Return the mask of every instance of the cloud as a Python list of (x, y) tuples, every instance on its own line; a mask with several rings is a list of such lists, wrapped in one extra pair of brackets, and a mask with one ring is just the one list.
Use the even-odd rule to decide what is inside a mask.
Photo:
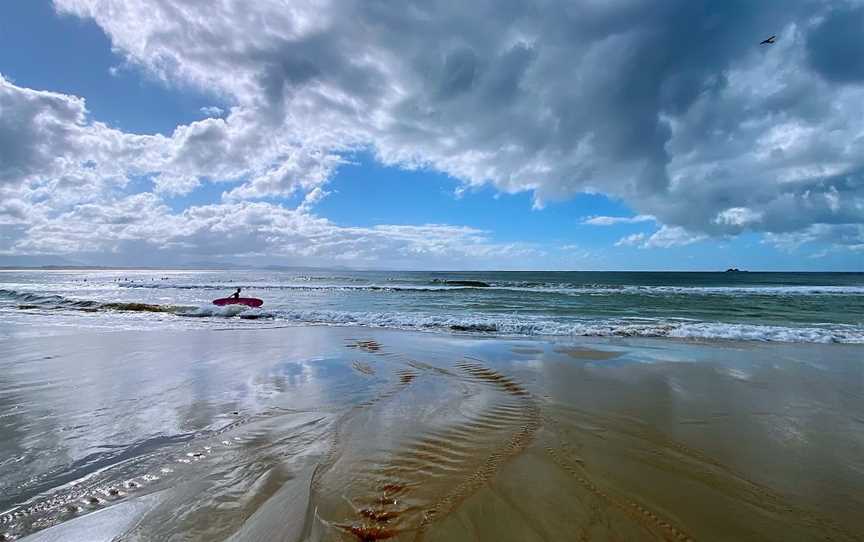
[(0, 225), (23, 224), (27, 223), (27, 212), (29, 207), (25, 202), (20, 199), (4, 199), (0, 200)]
[[(71, 255), (115, 254), (124, 255), (129, 263), (140, 264), (155, 256), (175, 261), (226, 256), (247, 261), (273, 260), (300, 265), (317, 265), (335, 262), (363, 266), (446, 267), (455, 263), (477, 267), (501, 265), (510, 266), (515, 261), (546, 256), (539, 248), (513, 243), (495, 243), (489, 240), (488, 232), (472, 228), (439, 224), (409, 226), (383, 225), (366, 228), (340, 226), (310, 213), (305, 203), (295, 210), (267, 202), (241, 202), (194, 206), (175, 214), (153, 194), (136, 194), (104, 204), (92, 203), (78, 206), (53, 218), (44, 218), (35, 224), (7, 250), (0, 250), (0, 254), (38, 254)], [(321, 192), (312, 191), (312, 198), (321, 197)]]
[(664, 226), (652, 235), (644, 243), (644, 248), (668, 248), (678, 246), (684, 246), (704, 240), (708, 236), (701, 234), (689, 232), (683, 228), (671, 226)]
[[(232, 199), (290, 195), (297, 191), (308, 191), (325, 183), (341, 160), (338, 155), (320, 150), (313, 141), (306, 141), (286, 126), (270, 127), (266, 118), (250, 110), (234, 110), (225, 118), (209, 118), (177, 127), (171, 136), (129, 134), (92, 120), (82, 98), (53, 92), (29, 89), (17, 86), (0, 76), (0, 187), (22, 188), (64, 204), (101, 197), (106, 189), (125, 186), (131, 177), (152, 176), (156, 192), (174, 195), (187, 193), (204, 182), (243, 182), (229, 193)], [(327, 148), (340, 148), (333, 143)]]
[(762, 220), (763, 214), (744, 207), (732, 207), (718, 213), (715, 219), (715, 223), (723, 225), (737, 226), (741, 227), (755, 224)]
[(689, 245), (703, 240), (708, 237), (703, 234), (689, 232), (683, 228), (677, 227), (663, 226), (658, 230), (650, 235), (643, 233), (639, 233), (626, 236), (615, 243), (615, 246), (635, 246), (642, 249), (661, 248), (668, 248)]
[(70, 193), (96, 189), (98, 185), (117, 182), (117, 171), (109, 164), (105, 167), (96, 167), (92, 160), (109, 150), (120, 134), (101, 124), (88, 124), (84, 99), (53, 92), (37, 91), (16, 86), (0, 74), (0, 188), (8, 190), (20, 189), (28, 181), (43, 179), (48, 192), (60, 191)]
[[(204, 183), (226, 182), (225, 205), (324, 190), (346, 152), (367, 148), (382, 163), (408, 168), (434, 168), (461, 180), (465, 186), (491, 185), (501, 192), (531, 191), (538, 206), (582, 192), (600, 192), (623, 200), (640, 216), (655, 216), (661, 230), (633, 244), (675, 246), (706, 236), (728, 236), (747, 230), (770, 234), (769, 239), (817, 234), (822, 241), (852, 247), (864, 218), (864, 82), (859, 64), (861, 3), (808, 0), (728, 1), (672, 0), (661, 4), (648, 0), (516, 3), (431, 1), (390, 4), (366, 1), (322, 2), (121, 0), (54, 0), (57, 11), (93, 20), (105, 31), (125, 65), (141, 67), (173, 88), (193, 87), (211, 94), (229, 113), (180, 126), (168, 137), (128, 134), (89, 118), (83, 98), (19, 87), (0, 78), (0, 189), (4, 198), (21, 200), (46, 220), (68, 211), (70, 206), (123, 189), (132, 177), (152, 179), (157, 195), (186, 194)], [(776, 45), (761, 48), (757, 43), (767, 32), (779, 34)]]
[(298, 209), (298, 210), (307, 211), (314, 207), (319, 202), (330, 194), (330, 192), (324, 190), (320, 187), (316, 187), (307, 193)]
[(636, 233), (624, 237), (618, 240), (615, 244), (615, 246), (639, 246), (643, 244), (648, 236), (644, 233)]
[[(427, 267), (509, 267), (549, 256), (537, 247), (516, 243), (494, 243), (486, 231), (444, 224), (412, 225), (383, 225), (367, 228), (340, 226), (313, 214), (311, 209), (329, 193), (322, 188), (343, 158), (285, 137), (284, 128), (258, 131), (259, 119), (245, 111), (234, 111), (225, 118), (210, 118), (177, 128), (170, 137), (128, 134), (91, 120), (83, 99), (57, 93), (21, 88), (0, 76), (0, 136), (3, 167), (0, 188), (0, 255), (9, 256), (27, 254), (94, 257), (95, 261), (136, 264), (187, 261), (191, 258), (258, 258), (261, 262), (276, 259), (286, 263), (323, 265), (335, 263), (376, 266)], [(194, 205), (174, 213), (163, 200), (164, 195), (185, 193), (200, 183), (236, 180), (240, 185), (226, 193), (221, 204)], [(305, 197), (295, 210), (276, 203), (247, 201), (271, 195), (290, 195), (299, 190)], [(124, 192), (132, 177), (149, 177), (153, 179), (153, 191), (128, 194)]]
[[(657, 4), (646, 0), (619, 2), (543, 2), (538, 5), (436, 1), (389, 6), (375, 2), (258, 2), (253, 5), (227, 0), (179, 5), (167, 0), (55, 0), (58, 10), (94, 19), (129, 61), (166, 80), (215, 92), (258, 120), (256, 130), (297, 144), (289, 152), (270, 154), (270, 168), (259, 168), (254, 180), (230, 197), (252, 197), (295, 190), (295, 167), (287, 164), (313, 149), (326, 159), (299, 184), (318, 184), (335, 170), (339, 149), (370, 147), (381, 162), (407, 167), (434, 167), (471, 185), (492, 184), (503, 192), (533, 191), (537, 206), (587, 190), (621, 198), (643, 215), (655, 215), (660, 223), (710, 235), (736, 234), (745, 227), (766, 232), (797, 231), (818, 223), (843, 225), (862, 222), (862, 121), (864, 88), (849, 84), (858, 81), (857, 64), (837, 61), (862, 47), (854, 22), (862, 14), (859, 5), (805, 0), (719, 3), (685, 0)], [(739, 223), (723, 213), (732, 208), (748, 208), (762, 220)], [(767, 29), (776, 29), (779, 40), (773, 47), (757, 46)], [(828, 206), (832, 194), (840, 199), (840, 206)]]
[(225, 194), (225, 198), (229, 200), (256, 198), (270, 195), (287, 196), (297, 191), (314, 191), (327, 182), (335, 170), (344, 161), (339, 155), (323, 153), (319, 150), (298, 147), (291, 149), (287, 149), (281, 156), (278, 164), (253, 176), (251, 180)]
[(839, 3), (815, 24), (808, 33), (806, 43), (807, 59), (814, 70), (830, 81), (845, 83), (857, 83), (864, 82), (864, 43), (859, 39), (849, 39), (859, 34), (864, 26), (864, 6), (847, 3)]
[(206, 107), (201, 107), (200, 110), (201, 113), (208, 117), (222, 117), (225, 112), (222, 108), (215, 106), (208, 106)]
[(812, 244), (827, 244), (834, 250), (843, 249), (857, 252), (864, 250), (864, 225), (860, 224), (855, 225), (851, 224), (842, 226), (821, 224), (815, 224), (805, 229), (793, 232), (779, 233), (767, 233), (764, 242), (785, 251), (794, 252), (803, 245)]
[(656, 220), (655, 216), (647, 215), (638, 215), (631, 217), (594, 216), (585, 218), (582, 222), (583, 225), (608, 226), (620, 224), (630, 224), (646, 222), (652, 222)]

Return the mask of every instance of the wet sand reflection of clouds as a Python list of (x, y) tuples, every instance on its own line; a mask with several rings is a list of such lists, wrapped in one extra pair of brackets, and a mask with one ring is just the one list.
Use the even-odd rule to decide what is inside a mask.
[(603, 361), (615, 359), (624, 355), (624, 352), (620, 352), (577, 347), (560, 347), (555, 349), (555, 353), (563, 354), (573, 359), (593, 361)]
[[(288, 540), (365, 539), (380, 535), (412, 539), (421, 530), (428, 540), (454, 540), (468, 532), (476, 539), (510, 541), (536, 539), (698, 540), (747, 539), (852, 540), (864, 529), (860, 510), (864, 493), (860, 430), (864, 421), (864, 375), (859, 348), (833, 345), (739, 347), (658, 340), (498, 340), (345, 328), (291, 328), (277, 330), (82, 333), (78, 337), (18, 338), (0, 344), (0, 408), (5, 409), (0, 446), (0, 477), (21, 489), (3, 502), (25, 508), (29, 517), (0, 514), (0, 533), (17, 536), (50, 526), (56, 541), (78, 525), (97, 525), (110, 512), (152, 498), (133, 528), (102, 525), (112, 537)], [(598, 352), (621, 353), (607, 359), (582, 359)], [(102, 390), (83, 400), (67, 401), (71, 395)]]

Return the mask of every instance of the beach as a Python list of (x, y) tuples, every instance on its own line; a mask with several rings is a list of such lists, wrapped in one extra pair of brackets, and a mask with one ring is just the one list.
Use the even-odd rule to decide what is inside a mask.
[(21, 0), (4, 2), (0, 20), (0, 542), (864, 542), (864, 1), (522, 0), (515, 2)]
[(57, 326), (49, 333), (35, 334), (32, 325), (7, 324), (0, 346), (0, 531), (7, 540), (620, 540), (862, 540), (864, 520), (864, 372), (861, 346), (608, 337), (533, 338), (453, 335), (351, 326), (290, 326), (128, 330)]

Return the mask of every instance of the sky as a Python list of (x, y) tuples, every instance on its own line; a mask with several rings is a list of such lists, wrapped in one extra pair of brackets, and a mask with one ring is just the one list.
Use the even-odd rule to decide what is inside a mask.
[[(667, 0), (406, 1), (336, 0), (7, 0), (0, 8), (0, 265), (66, 264), (171, 266), (201, 263), (415, 269), (686, 270), (864, 270), (864, 2), (857, 0)], [(775, 44), (758, 43), (775, 34)]]

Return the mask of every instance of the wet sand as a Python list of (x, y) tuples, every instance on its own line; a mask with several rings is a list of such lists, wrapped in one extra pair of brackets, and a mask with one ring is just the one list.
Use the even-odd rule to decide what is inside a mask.
[(619, 339), (539, 341), (476, 338), (352, 328), (307, 328), (117, 332), (76, 331), (45, 338), (10, 335), (0, 346), (0, 540), (433, 540), (864, 540), (864, 348), (844, 345), (715, 343)]

